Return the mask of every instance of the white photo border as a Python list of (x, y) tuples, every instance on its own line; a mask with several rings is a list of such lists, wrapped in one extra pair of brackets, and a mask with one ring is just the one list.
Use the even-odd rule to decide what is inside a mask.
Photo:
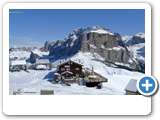
[(6, 115), (147, 115), (151, 113), (151, 97), (145, 97), (141, 95), (58, 95), (52, 96), (30, 95), (9, 95), (9, 37), (9, 9), (145, 9), (145, 71), (146, 75), (151, 75), (151, 8), (149, 4), (145, 3), (7, 3), (3, 8), (3, 113)]

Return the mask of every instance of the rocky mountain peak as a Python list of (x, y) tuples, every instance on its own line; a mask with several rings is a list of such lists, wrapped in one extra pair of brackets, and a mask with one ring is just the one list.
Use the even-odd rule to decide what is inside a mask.
[(145, 38), (143, 33), (139, 33), (131, 37), (127, 37), (130, 39), (126, 40), (125, 41), (123, 36), (122, 38), (120, 34), (111, 32), (108, 28), (106, 28), (99, 26), (90, 26), (92, 27), (80, 28), (74, 30), (70, 33), (68, 35), (63, 42), (61, 41), (57, 41), (53, 44), (50, 45), (49, 54), (50, 57), (56, 59), (62, 58), (66, 58), (71, 56), (81, 51), (82, 53), (87, 52), (94, 54), (94, 53), (98, 54), (102, 57), (104, 58), (104, 62), (107, 63), (109, 63), (125, 65), (129, 66), (135, 69), (139, 69), (139, 62), (134, 59), (132, 59), (132, 54), (127, 47), (127, 45), (131, 45), (136, 44), (143, 42), (144, 42)]
[(85, 31), (83, 32), (87, 33), (91, 33), (94, 32), (92, 33), (103, 34), (108, 34), (113, 35), (115, 34), (111, 32), (110, 29), (100, 26), (93, 26), (91, 27), (87, 27)]
[(122, 39), (127, 46), (130, 46), (141, 43), (145, 43), (145, 34), (141, 32), (138, 33), (132, 36), (127, 36), (127, 35), (122, 37)]
[(143, 39), (145, 38), (145, 34), (141, 32), (140, 32), (136, 34), (135, 35), (135, 36), (140, 38)]

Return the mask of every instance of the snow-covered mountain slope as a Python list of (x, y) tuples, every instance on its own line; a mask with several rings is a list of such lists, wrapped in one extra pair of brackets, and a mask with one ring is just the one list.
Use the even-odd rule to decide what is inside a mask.
[[(126, 36), (122, 37), (118, 34), (112, 32), (108, 29), (102, 27), (96, 26), (92, 26), (94, 27), (90, 27), (77, 29), (72, 32), (67, 36), (65, 41), (57, 40), (59, 41), (49, 43), (49, 42), (45, 43), (45, 49), (50, 50), (46, 52), (43, 52), (37, 49), (32, 52), (33, 54), (30, 55), (30, 52), (24, 51), (26, 52), (20, 51), (11, 51), (9, 56), (13, 58), (18, 56), (18, 59), (27, 58), (41, 59), (35, 56), (45, 57), (46, 59), (50, 59), (54, 67), (56, 67), (51, 70), (43, 70), (39, 71), (35, 70), (27, 70), (30, 72), (19, 71), (21, 72), (9, 72), (10, 82), (10, 95), (14, 91), (19, 89), (25, 91), (33, 92), (38, 95), (41, 89), (53, 89), (56, 94), (103, 94), (108, 95), (117, 94), (115, 95), (125, 94), (125, 88), (129, 81), (129, 80), (134, 79), (138, 80), (141, 76), (145, 75), (143, 73), (128, 70), (123, 67), (129, 67), (127, 68), (133, 67), (135, 71), (137, 66), (142, 67), (144, 71), (145, 59), (145, 38), (143, 33), (139, 33), (133, 36)], [(60, 84), (53, 84), (48, 81), (49, 80), (48, 76), (53, 75), (56, 70), (57, 65), (68, 59), (70, 59), (83, 65), (84, 69), (91, 69), (93, 68), (95, 72), (108, 79), (109, 82), (103, 83), (103, 89), (88, 88), (84, 86), (78, 86), (77, 84), (73, 84), (70, 86), (63, 86)]]
[(129, 42), (128, 41), (132, 40), (132, 37), (134, 36), (128, 35), (124, 35), (123, 37), (122, 35), (122, 40), (125, 44)]
[(145, 34), (141, 32), (138, 33), (132, 36), (127, 36), (129, 35), (122, 36), (122, 39), (127, 46), (130, 46), (141, 43), (145, 43)]
[[(19, 71), (21, 72), (10, 72), (10, 94), (11, 94), (16, 90), (20, 90), (23, 92), (27, 92), (35, 94), (39, 94), (40, 89), (53, 89), (55, 94), (66, 94), (64, 95), (73, 94), (81, 94), (92, 95), (90, 94), (98, 95), (102, 94), (107, 95), (118, 95), (125, 94), (125, 88), (128, 83), (130, 79), (138, 79), (145, 74), (137, 72), (135, 72), (119, 68), (109, 67), (100, 61), (103, 61), (103, 58), (97, 54), (95, 54), (79, 52), (73, 56), (67, 59), (70, 59), (83, 65), (84, 68), (94, 69), (94, 71), (106, 78), (107, 78), (109, 82), (103, 83), (103, 88), (101, 89), (92, 88), (88, 88), (84, 86), (80, 86), (76, 84), (72, 84), (71, 86), (64, 86), (60, 84), (53, 84), (48, 81), (49, 80), (49, 76), (54, 74), (53, 73), (56, 71), (56, 67), (51, 70), (40, 70), (42, 71), (29, 70), (29, 72)], [(56, 64), (60, 63), (60, 59), (54, 62), (55, 66)]]
[(10, 60), (28, 60), (26, 59), (30, 58), (31, 53), (33, 53), (39, 56), (39, 57), (48, 56), (49, 54), (49, 52), (47, 51), (45, 52), (38, 49), (35, 49), (30, 51), (22, 50), (10, 51), (9, 56)]
[(12, 59), (17, 59), (22, 60), (20, 59), (25, 59), (29, 58), (30, 54), (30, 52), (26, 51), (13, 51), (9, 53), (9, 58)]
[(144, 61), (145, 59), (145, 43), (138, 43), (140, 44), (136, 44), (128, 47), (128, 48), (132, 53), (134, 58), (136, 58), (136, 59)]
[(49, 53), (48, 51), (41, 51), (38, 49), (33, 50), (32, 52), (40, 57), (46, 56), (50, 54)]
[[(107, 83), (104, 84), (102, 89), (96, 89), (95, 87), (93, 88), (89, 88), (85, 86), (81, 86), (77, 84), (72, 84), (71, 86), (67, 86), (59, 84), (53, 84), (49, 82), (45, 79), (44, 78), (48, 71), (31, 71), (28, 73), (21, 71), (20, 73), (16, 72), (17, 73), (10, 73), (10, 94), (13, 94), (13, 92), (18, 91), (19, 91), (19, 94), (24, 94), (22, 95), (29, 94), (40, 94), (40, 90), (54, 90), (54, 95), (90, 95), (121, 95), (126, 93), (123, 91), (118, 90), (113, 88)], [(21, 77), (19, 77), (19, 74), (21, 74)], [(23, 75), (23, 80), (22, 78)]]
[[(121, 68), (113, 67), (109, 67), (101, 61), (105, 60), (104, 59), (104, 58), (95, 53), (95, 54), (90, 53), (86, 53), (80, 52), (69, 58), (68, 59), (74, 60), (72, 61), (78, 62), (83, 65), (84, 68), (89, 68), (91, 70), (93, 68), (95, 72), (96, 72), (109, 80), (108, 83), (104, 83), (107, 87), (118, 90), (119, 91), (123, 91), (124, 93), (124, 90), (130, 79), (138, 79), (145, 74), (137, 72), (126, 70)], [(59, 61), (55, 61), (56, 62), (58, 66)], [(62, 59), (61, 59), (61, 61), (66, 61)]]
[(145, 34), (140, 32), (141, 33), (138, 33), (132, 36), (123, 36), (122, 39), (127, 46), (128, 49), (131, 53), (133, 57), (133, 59), (139, 60), (137, 61), (141, 63), (141, 64), (145, 64)]
[(124, 90), (126, 85), (130, 79), (139, 79), (140, 77), (140, 76), (144, 75), (144, 74), (137, 72), (135, 72), (119, 68), (109, 67), (100, 61), (104, 59), (97, 54), (85, 53), (80, 52), (80, 53), (77, 54), (71, 58), (72, 60), (76, 61), (80, 61), (81, 64), (86, 68), (92, 69), (93, 66), (94, 71), (98, 73), (109, 80), (108, 83), (108, 84), (111, 88), (118, 89), (121, 91), (123, 91)]

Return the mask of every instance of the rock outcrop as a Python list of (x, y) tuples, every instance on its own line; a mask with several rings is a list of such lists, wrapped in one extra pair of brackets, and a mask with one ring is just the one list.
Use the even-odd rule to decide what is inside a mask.
[(102, 33), (104, 34), (94, 32), (90, 32), (88, 33), (84, 33), (82, 36), (83, 40), (82, 38), (81, 51), (84, 52), (93, 52), (93, 53), (95, 52), (99, 54), (100, 55), (105, 58), (106, 61), (113, 62), (117, 62), (128, 63), (129, 58), (129, 54), (124, 47), (119, 44), (123, 41), (121, 41), (121, 37), (117, 34), (106, 34)]

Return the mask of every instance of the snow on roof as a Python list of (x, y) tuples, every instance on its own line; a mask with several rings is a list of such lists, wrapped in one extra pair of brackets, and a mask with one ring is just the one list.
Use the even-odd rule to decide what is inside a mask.
[(48, 68), (44, 65), (38, 65), (37, 64), (36, 69), (45, 69)]
[(26, 65), (26, 61), (24, 60), (17, 60), (13, 61), (10, 61), (11, 65)]
[(88, 78), (95, 79), (97, 79), (97, 76), (95, 75), (89, 75)]
[(83, 66), (81, 63), (77, 62), (74, 60), (69, 59), (69, 60), (64, 61), (59, 64), (59, 66), (63, 65), (69, 62), (72, 62), (79, 65)]
[(60, 74), (56, 72), (56, 73), (53, 74), (55, 75), (60, 75)]
[(43, 64), (50, 63), (49, 59), (37, 59), (36, 62), (38, 64)]
[(134, 92), (137, 92), (137, 86), (136, 88), (137, 80), (133, 79), (131, 79), (128, 83), (125, 89), (126, 90)]
[(61, 73), (62, 75), (67, 73), (72, 74), (74, 74), (72, 72), (68, 71), (63, 71), (65, 72)]

